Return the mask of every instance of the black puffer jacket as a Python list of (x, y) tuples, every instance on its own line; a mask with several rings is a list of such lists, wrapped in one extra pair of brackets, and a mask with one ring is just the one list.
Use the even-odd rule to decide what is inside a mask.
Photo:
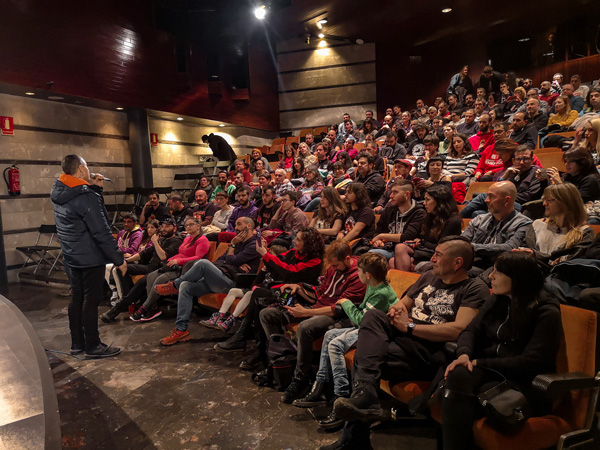
[(123, 257), (111, 233), (108, 216), (101, 193), (101, 188), (94, 185), (84, 184), (83, 180), (67, 175), (62, 175), (59, 180), (56, 180), (51, 192), (51, 199), (54, 204), (55, 221), (65, 260), (70, 267), (79, 269), (100, 266), (110, 263), (120, 266), (123, 262)]

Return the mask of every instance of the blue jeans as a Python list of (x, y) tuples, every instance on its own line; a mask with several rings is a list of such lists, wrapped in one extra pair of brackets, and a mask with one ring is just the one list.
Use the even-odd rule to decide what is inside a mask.
[(358, 328), (345, 328), (341, 329), (331, 329), (325, 333), (320, 359), (319, 369), (316, 376), (316, 381), (324, 382), (329, 382), (333, 381), (334, 387), (334, 394), (338, 397), (342, 396), (347, 397), (350, 395), (350, 386), (344, 356), (347, 351), (354, 346), (358, 338)]
[(319, 205), (320, 205), (321, 197), (317, 197), (313, 199), (308, 203), (307, 204), (304, 209), (304, 212), (313, 212), (318, 209)]
[(376, 248), (378, 249), (373, 249), (368, 251), (371, 252), (383, 255), (388, 261), (395, 256), (395, 253), (392, 249), (392, 251), (381, 248)]
[(199, 260), (183, 275), (173, 282), (179, 292), (177, 309), (176, 328), (181, 331), (187, 330), (195, 298), (210, 293), (225, 293), (235, 286), (235, 282), (226, 276), (224, 273), (208, 260)]

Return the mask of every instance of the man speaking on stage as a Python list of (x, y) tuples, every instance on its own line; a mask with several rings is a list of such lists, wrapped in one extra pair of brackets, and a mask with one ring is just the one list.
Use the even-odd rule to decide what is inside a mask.
[(62, 162), (63, 174), (55, 182), (51, 192), (51, 199), (54, 205), (55, 221), (65, 261), (72, 273), (72, 297), (68, 310), (71, 339), (71, 355), (85, 353), (86, 359), (96, 359), (114, 356), (120, 354), (120, 349), (103, 344), (100, 339), (98, 329), (98, 306), (104, 295), (104, 277), (106, 264), (111, 263), (120, 268), (124, 267), (124, 258), (112, 236), (107, 213), (102, 195), (103, 176), (98, 174), (90, 174), (86, 161), (78, 155), (67, 155)]

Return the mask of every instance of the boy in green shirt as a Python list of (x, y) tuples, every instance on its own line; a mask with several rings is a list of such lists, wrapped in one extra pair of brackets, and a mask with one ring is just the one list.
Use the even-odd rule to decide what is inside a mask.
[[(358, 261), (358, 275), (361, 282), (367, 285), (366, 293), (363, 301), (358, 307), (345, 297), (337, 301), (355, 326), (351, 328), (337, 328), (327, 331), (324, 337), (319, 368), (313, 388), (307, 397), (293, 401), (293, 406), (308, 408), (322, 406), (328, 403), (325, 394), (327, 384), (333, 383), (334, 397), (350, 397), (350, 388), (344, 356), (346, 352), (354, 346), (358, 338), (358, 328), (366, 311), (375, 308), (387, 313), (390, 306), (398, 301), (397, 295), (391, 287), (387, 279), (388, 263), (385, 257), (379, 254), (369, 252), (361, 256)], [(317, 422), (324, 429), (334, 428), (344, 423), (336, 418), (333, 409), (328, 417)]]

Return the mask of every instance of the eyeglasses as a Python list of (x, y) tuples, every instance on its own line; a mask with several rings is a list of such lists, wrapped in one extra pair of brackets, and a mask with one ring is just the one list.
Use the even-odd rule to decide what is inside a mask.
[(518, 161), (527, 161), (532, 159), (532, 157), (513, 157), (513, 160)]
[(496, 135), (497, 133), (498, 135), (504, 133), (504, 130), (494, 130), (493, 133), (494, 134)]

